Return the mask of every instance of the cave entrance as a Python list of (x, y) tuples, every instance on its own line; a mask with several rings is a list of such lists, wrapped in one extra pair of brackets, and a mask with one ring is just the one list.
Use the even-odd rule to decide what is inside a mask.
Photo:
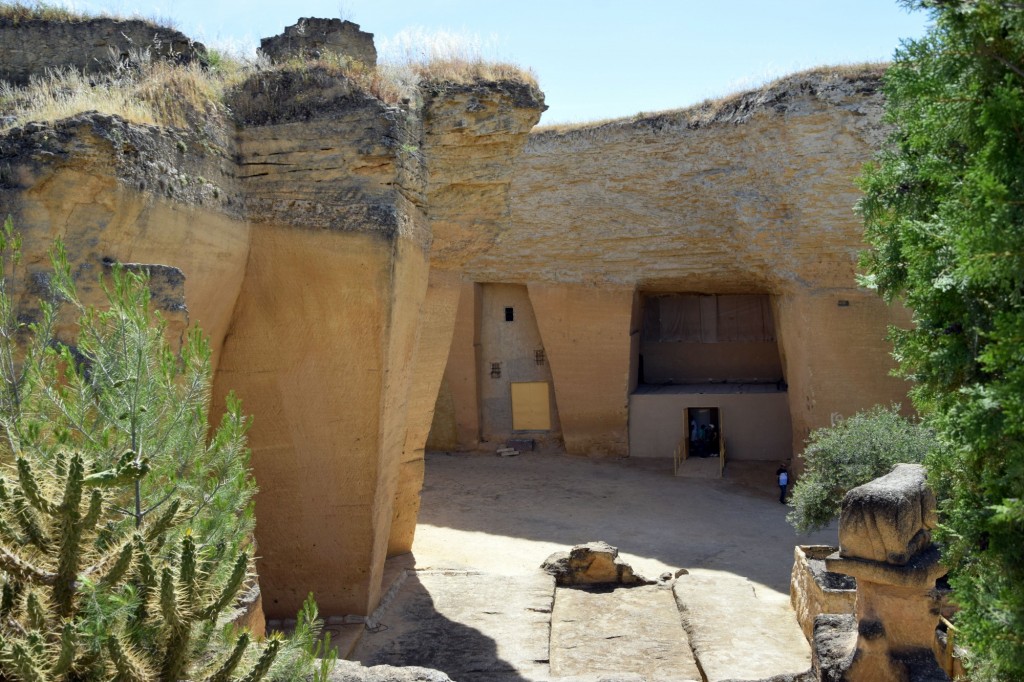
[(722, 430), (720, 411), (718, 407), (686, 407), (683, 412), (684, 423), (687, 429), (687, 436), (684, 444), (686, 457), (720, 457), (722, 447), (725, 442), (725, 436)]
[[(792, 454), (792, 428), (783, 365), (776, 335), (773, 297), (765, 293), (730, 294), (641, 292), (635, 327), (640, 331), (635, 358), (636, 388), (630, 397), (629, 432), (631, 457), (669, 458), (679, 451), (695, 457), (713, 457), (724, 451), (729, 460), (787, 460)], [(701, 431), (715, 431), (714, 443), (691, 438), (693, 422)], [(723, 435), (723, 418), (727, 412), (729, 437)]]

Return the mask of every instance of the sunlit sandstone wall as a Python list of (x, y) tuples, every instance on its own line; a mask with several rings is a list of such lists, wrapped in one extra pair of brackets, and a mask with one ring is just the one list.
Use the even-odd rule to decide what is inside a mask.
[(97, 281), (106, 264), (115, 262), (164, 264), (179, 268), (185, 276), (184, 293), (189, 322), (200, 325), (210, 338), (216, 364), (242, 282), (249, 239), (249, 226), (237, 210), (240, 205), (231, 156), (223, 139), (202, 139), (188, 132), (128, 124), (116, 118), (90, 113), (52, 124), (30, 124), (0, 136), (0, 219), (10, 214), (23, 239), (24, 260), (18, 272), (29, 283), (20, 308), (31, 309), (45, 290), (30, 284), (43, 281), (51, 270), (47, 252), (56, 237), (64, 239), (79, 292), (87, 304), (98, 304), (104, 300)]
[(389, 556), (411, 551), (424, 473), (424, 451), (451, 346), (457, 313), (461, 314), (460, 296), (466, 261), (491, 248), (498, 235), (507, 228), (509, 217), (508, 196), (514, 161), (526, 143), (528, 133), (538, 121), (544, 108), (542, 92), (531, 86), (508, 82), (460, 85), (436, 83), (423, 87), (423, 140), (417, 152), (427, 168), (424, 198), (432, 241), (429, 247), (429, 285), (420, 315), (421, 330), (411, 355), (415, 369), (411, 379), (408, 430), (400, 455), (388, 549)]
[[(217, 379), (218, 394), (233, 387), (256, 417), (251, 434), (254, 470), (261, 487), (257, 503), (260, 578), (268, 615), (291, 615), (312, 588), (325, 613), (368, 613), (378, 602), (385, 558), (411, 546), (422, 478), (422, 452), (451, 335), (459, 286), (457, 261), (461, 253), (483, 248), (499, 227), (486, 224), (505, 215), (503, 195), (508, 185), (492, 167), (509, 167), (516, 145), (504, 144), (498, 161), (490, 157), (492, 138), (501, 132), (521, 144), (539, 115), (538, 93), (525, 109), (510, 101), (504, 88), (448, 86), (425, 92), (421, 119), (338, 85), (333, 91), (283, 78), (279, 83), (258, 82), (234, 103), (250, 123), (240, 132), (241, 184), (246, 193), (248, 217), (254, 224), (248, 268)], [(470, 174), (479, 155), (487, 162), (477, 178)], [(477, 184), (487, 190), (482, 201), (471, 190)], [(434, 265), (443, 250), (448, 270)], [(489, 129), (501, 117), (499, 132)]]
[(46, 252), (53, 236), (64, 236), (79, 285), (92, 289), (105, 262), (161, 263), (181, 270), (191, 321), (201, 323), (216, 350), (214, 410), (233, 389), (254, 418), (250, 441), (257, 484), (258, 570), (268, 616), (292, 617), (309, 591), (315, 593), (323, 614), (369, 613), (377, 603), (384, 559), (411, 546), (422, 481), (422, 452), (451, 339), (461, 281), (461, 257), (485, 249), (507, 221), (506, 195), (512, 162), (542, 111), (542, 94), (532, 88), (503, 83), (428, 87), (420, 109), (391, 108), (351, 88), (345, 81), (313, 68), (299, 73), (263, 73), (233, 95), (230, 107), (242, 120), (226, 125), (224, 139), (198, 139), (187, 132), (127, 124), (115, 117), (87, 115), (52, 125), (30, 125), (0, 136), (0, 212), (11, 213), (26, 242), (25, 299), (41, 294)]
[[(853, 180), (884, 136), (880, 124), (881, 102), (878, 73), (840, 76), (816, 73), (795, 76), (753, 93), (687, 110), (568, 131), (536, 131), (516, 163), (511, 192), (511, 226), (491, 249), (467, 263), (467, 277), (476, 282), (527, 282), (551, 365), (567, 451), (583, 454), (627, 455), (627, 400), (631, 389), (636, 325), (631, 292), (765, 293), (772, 295), (792, 422), (793, 451), (799, 453), (808, 430), (878, 402), (905, 401), (906, 384), (887, 376), (891, 363), (885, 337), (887, 324), (905, 321), (905, 316), (886, 307), (873, 293), (856, 288), (853, 275), (863, 227), (852, 209), (859, 196)], [(533, 297), (543, 289), (546, 305)]]

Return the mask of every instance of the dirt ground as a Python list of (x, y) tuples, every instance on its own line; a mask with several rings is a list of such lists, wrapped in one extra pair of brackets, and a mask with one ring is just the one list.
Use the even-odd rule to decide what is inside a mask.
[(421, 509), (414, 547), (417, 568), (465, 568), (512, 575), (536, 568), (551, 553), (593, 540), (603, 540), (619, 548), (622, 557), (643, 575), (655, 578), (662, 572), (697, 568), (739, 575), (787, 597), (795, 544), (836, 544), (838, 537), (834, 529), (799, 537), (784, 520), (788, 507), (779, 504), (774, 472), (777, 462), (731, 462), (723, 479), (690, 479), (673, 477), (670, 461), (587, 459), (562, 455), (529, 453), (507, 458), (486, 454), (428, 453)]
[(547, 555), (587, 541), (602, 540), (619, 548), (621, 557), (649, 579), (684, 567), (689, 572), (676, 582), (675, 594), (693, 646), (708, 680), (759, 679), (808, 669), (811, 655), (789, 604), (789, 580), (795, 544), (836, 544), (836, 529), (799, 537), (784, 520), (788, 507), (779, 504), (774, 472), (777, 462), (731, 462), (725, 479), (688, 479), (673, 476), (670, 462), (635, 460), (594, 460), (551, 454), (530, 453), (504, 458), (489, 454), (429, 453), (413, 557), (417, 570), (460, 570), (510, 576), (533, 574)]

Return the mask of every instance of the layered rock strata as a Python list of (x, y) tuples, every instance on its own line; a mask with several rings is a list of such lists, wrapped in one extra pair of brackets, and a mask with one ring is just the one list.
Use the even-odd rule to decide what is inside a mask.
[[(190, 322), (201, 325), (214, 347), (214, 410), (233, 389), (254, 419), (249, 441), (259, 493), (256, 499), (258, 562), (264, 609), (269, 617), (292, 617), (310, 591), (325, 614), (367, 614), (376, 606), (385, 557), (410, 547), (422, 477), (422, 450), (449, 346), (460, 282), (457, 268), (437, 268), (432, 245), (457, 242), (455, 249), (483, 250), (508, 218), (505, 198), (512, 161), (543, 108), (541, 92), (515, 84), (478, 82), (471, 86), (429, 85), (418, 108), (388, 106), (325, 68), (296, 66), (259, 73), (227, 96), (234, 119), (216, 119), (197, 131), (134, 125), (115, 117), (88, 114), (51, 124), (30, 124), (0, 137), (0, 202), (25, 237), (27, 278), (15, 291), (26, 302), (36, 296), (29, 284), (46, 275), (46, 251), (55, 236), (66, 240), (76, 280), (88, 296), (106, 262), (161, 264), (178, 271)], [(464, 197), (476, 185), (486, 188), (487, 206), (466, 201), (430, 206), (431, 197)], [(173, 272), (147, 265), (157, 276)], [(424, 150), (444, 149), (435, 160)], [(469, 226), (483, 226), (475, 238)]]
[[(464, 268), (474, 282), (527, 284), (554, 380), (553, 393), (566, 450), (576, 454), (622, 456), (630, 454), (628, 398), (637, 385), (642, 296), (664, 293), (705, 294), (766, 294), (770, 297), (791, 422), (792, 453), (799, 453), (810, 430), (877, 403), (905, 402), (907, 384), (891, 377), (886, 325), (907, 323), (905, 311), (887, 307), (874, 293), (855, 285), (857, 254), (864, 249), (861, 220), (852, 210), (860, 195), (854, 180), (884, 138), (879, 69), (853, 73), (816, 72), (786, 78), (766, 88), (686, 110), (564, 130), (534, 131), (512, 171), (509, 227), (486, 252), (472, 253)], [(455, 352), (474, 343), (472, 337), (455, 339), (441, 404), (450, 404), (446, 423), (437, 423), (437, 433), (473, 434), (475, 368)], [(459, 448), (475, 448), (474, 438), (460, 435)]]
[(314, 18), (301, 18), (296, 24), (286, 27), (283, 33), (272, 37), (261, 39), (260, 50), (274, 62), (284, 62), (291, 58), (322, 58), (332, 55), (349, 58), (371, 68), (376, 66), (377, 54), (373, 39), (373, 34), (361, 30), (359, 25), (347, 20)]

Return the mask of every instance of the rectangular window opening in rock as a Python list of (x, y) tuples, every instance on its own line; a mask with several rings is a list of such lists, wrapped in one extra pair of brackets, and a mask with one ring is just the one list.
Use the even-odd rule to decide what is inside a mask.
[(735, 386), (737, 391), (748, 385), (782, 388), (784, 381), (781, 359), (777, 343), (771, 297), (766, 294), (657, 293), (642, 295), (640, 354), (643, 376), (638, 377), (638, 384), (662, 386), (714, 384)]
[[(741, 460), (769, 460), (788, 461), (793, 455), (793, 433), (788, 391), (776, 328), (777, 301), (768, 293), (714, 293), (659, 290), (639, 292), (631, 323), (637, 337), (631, 362), (634, 383), (628, 407), (630, 457), (674, 460), (692, 447), (689, 410), (716, 410), (717, 422), (708, 417), (707, 422), (715, 424), (719, 448), (698, 446), (697, 458), (689, 466), (714, 477), (728, 475), (728, 466), (701, 465), (701, 456), (712, 458), (724, 452), (729, 463)], [(728, 437), (723, 437), (723, 421), (727, 421)]]

